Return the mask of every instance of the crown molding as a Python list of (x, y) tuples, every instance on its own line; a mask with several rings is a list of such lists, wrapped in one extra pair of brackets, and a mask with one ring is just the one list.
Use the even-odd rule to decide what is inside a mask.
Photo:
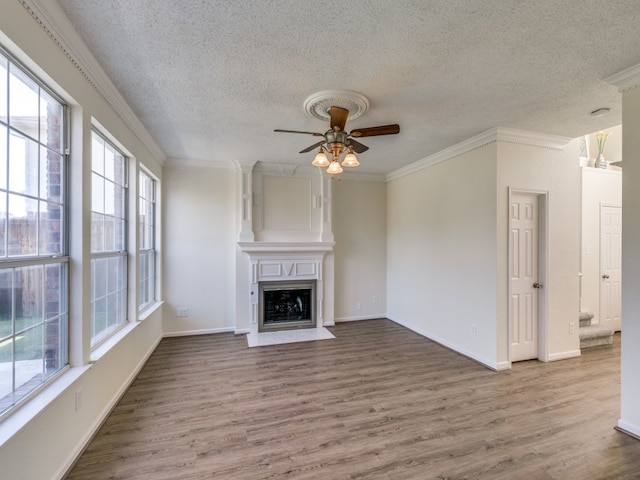
[(498, 142), (510, 143), (559, 150), (563, 150), (572, 139), (568, 137), (564, 137), (502, 127), (496, 127), (486, 131), (409, 165), (393, 171), (386, 175), (386, 181), (391, 181), (411, 174), (479, 148)]
[(408, 165), (395, 170), (386, 175), (386, 181), (391, 181), (412, 174), (432, 166), (446, 161), (460, 155), (492, 143), (496, 142), (496, 129), (491, 129), (438, 152)]
[(155, 159), (164, 164), (166, 155), (118, 91), (76, 31), (72, 24), (56, 2), (49, 0), (19, 0), (22, 5), (40, 26), (108, 106), (114, 110), (134, 133)]
[(638, 64), (606, 78), (603, 80), (606, 82), (617, 87), (621, 93), (622, 93), (640, 86), (640, 64)]
[(572, 138), (515, 129), (502, 127), (499, 127), (495, 129), (496, 140), (499, 142), (512, 143), (530, 146), (554, 149), (555, 150), (563, 150)]

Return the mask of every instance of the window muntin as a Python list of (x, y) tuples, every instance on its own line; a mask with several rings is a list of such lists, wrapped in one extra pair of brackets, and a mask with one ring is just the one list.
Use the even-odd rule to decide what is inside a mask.
[(0, 50), (0, 415), (22, 400), (68, 364), (68, 256), (66, 236), (67, 226), (67, 207), (65, 202), (66, 164), (64, 153), (67, 124), (64, 105), (45, 89), (43, 85)]
[(138, 280), (138, 302), (140, 311), (155, 301), (155, 296), (155, 189), (156, 183), (152, 177), (141, 170), (139, 173), (139, 200), (138, 239), (139, 243), (138, 258), (139, 263)]
[(92, 175), (91, 276), (91, 347), (95, 346), (125, 324), (127, 320), (127, 254), (126, 250), (127, 240), (127, 162), (125, 156), (112, 144), (94, 130), (92, 134)]

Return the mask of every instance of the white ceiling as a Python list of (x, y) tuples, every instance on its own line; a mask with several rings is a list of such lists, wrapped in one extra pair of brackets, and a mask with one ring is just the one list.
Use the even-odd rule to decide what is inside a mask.
[[(314, 155), (296, 153), (317, 141), (316, 137), (272, 132), (275, 128), (324, 132), (329, 125), (304, 113), (303, 101), (314, 92), (332, 89), (353, 90), (368, 97), (371, 107), (362, 117), (348, 122), (347, 129), (400, 123), (400, 135), (361, 139), (371, 149), (360, 156), (362, 173), (384, 174), (428, 156), (493, 127), (508, 127), (573, 138), (621, 123), (621, 104), (619, 90), (603, 80), (640, 62), (640, 2), (636, 0), (356, 0), (256, 0), (56, 0), (104, 70), (172, 164), (216, 164), (227, 161), (308, 164)], [(593, 118), (590, 112), (603, 106), (612, 109), (606, 117)]]

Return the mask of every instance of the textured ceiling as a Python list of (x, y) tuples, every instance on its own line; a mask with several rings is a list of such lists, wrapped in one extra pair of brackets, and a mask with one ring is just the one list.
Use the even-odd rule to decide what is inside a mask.
[[(360, 156), (361, 172), (385, 174), (496, 126), (574, 137), (621, 123), (620, 93), (602, 79), (640, 63), (640, 3), (636, 0), (544, 0), (538, 1), (476, 0), (330, 0), (318, 1), (286, 0), (237, 1), (223, 0), (57, 0), (108, 76), (173, 164), (263, 161), (307, 165), (314, 155), (296, 152), (316, 142), (315, 137), (272, 132), (276, 128), (324, 132), (329, 125), (304, 113), (303, 102), (310, 94), (328, 89), (355, 90), (370, 99), (368, 112), (347, 124), (347, 130), (399, 122), (400, 135), (362, 139), (371, 149)], [(603, 106), (612, 109), (606, 117), (592, 118), (590, 112)]]

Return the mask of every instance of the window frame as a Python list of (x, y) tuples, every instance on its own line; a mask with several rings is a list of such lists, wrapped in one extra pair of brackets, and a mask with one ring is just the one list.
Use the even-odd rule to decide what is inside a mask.
[[(2, 209), (5, 217), (0, 219), (4, 234), (0, 263), (0, 273), (10, 275), (10, 301), (11, 333), (0, 337), (0, 344), (11, 345), (11, 392), (0, 397), (0, 419), (5, 417), (31, 398), (70, 367), (70, 260), (69, 241), (70, 219), (69, 184), (70, 106), (34, 73), (6, 50), (0, 47), (0, 57), (6, 66), (6, 111), (0, 113), (0, 134), (5, 135), (4, 153), (6, 157), (5, 184), (0, 186), (0, 198), (4, 197)], [(35, 251), (25, 253), (10, 253), (11, 231), (9, 201), (11, 197), (38, 203), (35, 224)], [(26, 185), (22, 189), (11, 184), (13, 178), (11, 161), (15, 154), (12, 150), (12, 135), (17, 139), (21, 138), (37, 150), (36, 190), (30, 192)], [(37, 96), (37, 125), (35, 134), (14, 123), (11, 104), (13, 88), (22, 88), (12, 82), (20, 80), (25, 88), (38, 87), (32, 93)], [(31, 298), (36, 300), (36, 321), (19, 328), (17, 320), (21, 307), (17, 299), (16, 279), (26, 273), (41, 292)], [(27, 334), (38, 330), (40, 341), (30, 347), (36, 350), (36, 361), (41, 364), (40, 370), (27, 381), (17, 380), (18, 341), (25, 340)], [(43, 245), (43, 232), (56, 235), (57, 251), (46, 251), (48, 243)], [(60, 110), (52, 117), (43, 117), (43, 107), (54, 101), (54, 107)], [(51, 266), (58, 266), (57, 276), (47, 277)], [(57, 228), (46, 224), (51, 219), (57, 220)], [(44, 219), (43, 212), (54, 213), (53, 217)], [(58, 136), (56, 143), (51, 145), (52, 133)], [(47, 119), (47, 129), (43, 131), (43, 118)], [(52, 156), (57, 159), (58, 165), (50, 163)], [(29, 159), (25, 158), (24, 168), (27, 169)], [(49, 123), (49, 118), (55, 122), (53, 128)], [(25, 178), (31, 173), (25, 170)]]
[[(157, 245), (156, 241), (157, 235), (156, 229), (157, 225), (157, 186), (158, 180), (148, 171), (141, 166), (138, 170), (138, 220), (137, 224), (138, 240), (138, 312), (143, 312), (151, 306), (157, 301), (157, 268), (156, 264), (157, 258)], [(142, 203), (149, 203), (151, 207), (150, 238), (150, 247), (143, 246), (143, 240), (145, 236), (142, 232), (144, 228), (150, 222), (141, 223), (143, 211)], [(151, 199), (143, 197), (142, 179), (147, 178), (151, 185)], [(143, 275), (143, 257), (146, 257), (146, 264), (148, 268), (145, 273), (151, 271), (148, 276)], [(141, 291), (149, 292), (148, 298), (142, 295)]]
[[(130, 159), (115, 142), (93, 125), (91, 132), (92, 153), (91, 158), (91, 178), (92, 204), (90, 208), (91, 214), (91, 229), (94, 227), (93, 218), (94, 212), (106, 216), (106, 212), (96, 212), (93, 208), (94, 182), (94, 175), (98, 175), (104, 180), (110, 181), (105, 175), (94, 171), (93, 158), (93, 150), (94, 134), (103, 144), (105, 149), (109, 148), (122, 157), (123, 163), (122, 167), (123, 183), (117, 186), (121, 187), (123, 195), (121, 208), (123, 216), (118, 218), (115, 214), (111, 217), (122, 220), (123, 228), (122, 249), (93, 251), (93, 238), (90, 245), (91, 260), (90, 265), (91, 276), (90, 285), (90, 302), (91, 306), (90, 319), (90, 347), (92, 351), (100, 346), (129, 324), (129, 224), (130, 220), (129, 209), (129, 165)], [(101, 295), (101, 299), (106, 300), (110, 296), (120, 293), (123, 295), (116, 301), (118, 310), (121, 314), (121, 320), (101, 330), (98, 334), (94, 334), (95, 324), (95, 302), (100, 299), (95, 299), (96, 291), (96, 266), (99, 261), (109, 260), (120, 259), (122, 262), (120, 271), (122, 283), (117, 287), (115, 292), (107, 287), (106, 295)], [(107, 265), (107, 277), (109, 267)]]

